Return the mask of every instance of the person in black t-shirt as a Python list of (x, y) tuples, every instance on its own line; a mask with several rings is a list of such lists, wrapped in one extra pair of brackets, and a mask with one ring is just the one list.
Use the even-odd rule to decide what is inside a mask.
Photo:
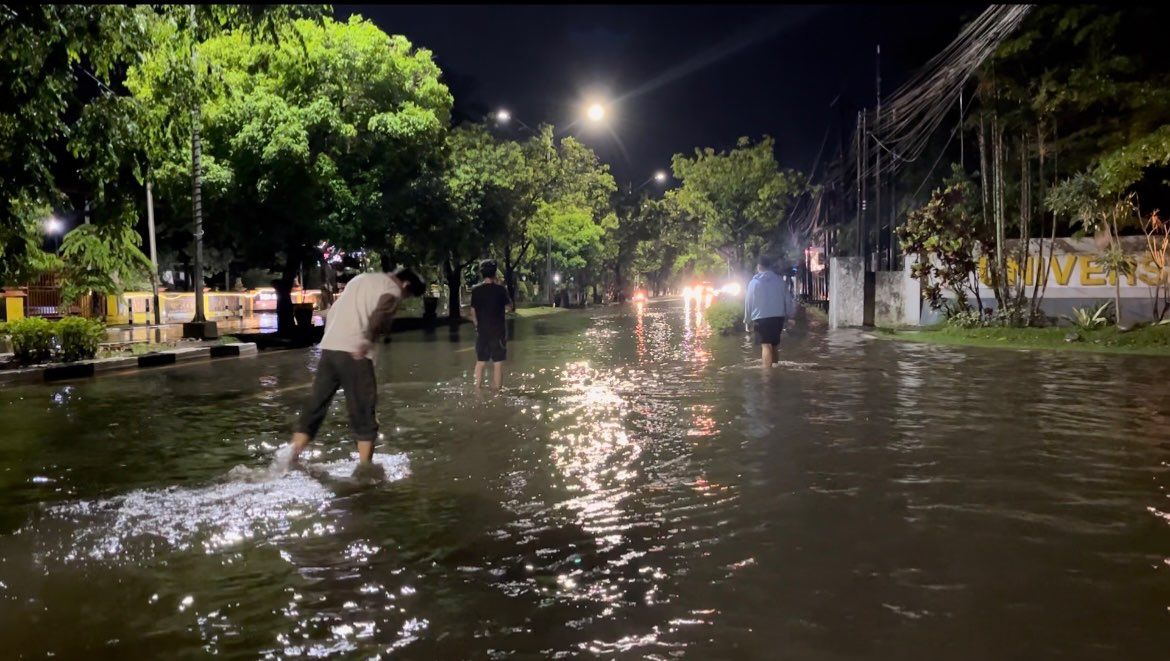
[(484, 367), (489, 361), (493, 362), (493, 386), (497, 391), (502, 387), (503, 377), (503, 363), (506, 358), (505, 310), (509, 307), (514, 311), (515, 307), (508, 294), (507, 288), (496, 281), (497, 265), (494, 260), (484, 260), (480, 265), (480, 272), (484, 281), (472, 288), (471, 299), (471, 318), (477, 329), (475, 377), (475, 384), (478, 389), (482, 382)]

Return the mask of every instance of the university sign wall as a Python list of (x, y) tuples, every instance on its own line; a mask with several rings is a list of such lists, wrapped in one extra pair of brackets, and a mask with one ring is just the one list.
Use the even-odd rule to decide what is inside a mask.
[[(1012, 283), (1022, 274), (1026, 286), (1031, 287), (1038, 282), (1043, 283), (1047, 264), (1047, 282), (1044, 291), (1045, 299), (1105, 300), (1113, 298), (1118, 278), (1116, 274), (1107, 274), (1105, 268), (1096, 260), (1101, 251), (1094, 239), (1056, 239), (1054, 243), (1049, 240), (1033, 240), (1025, 268), (1021, 269), (1018, 260), (1008, 260), (1007, 275)], [(1120, 277), (1120, 294), (1123, 299), (1135, 299), (1150, 300), (1160, 278), (1165, 283), (1166, 273), (1161, 273), (1151, 254), (1143, 237), (1122, 237), (1122, 246), (1133, 259), (1137, 269), (1127, 277)], [(988, 256), (981, 256), (979, 264), (980, 296), (985, 300), (995, 300), (988, 275)], [(1016, 251), (1019, 242), (1006, 246), (1008, 254)], [(1037, 255), (1042, 244), (1044, 249), (1043, 261)]]

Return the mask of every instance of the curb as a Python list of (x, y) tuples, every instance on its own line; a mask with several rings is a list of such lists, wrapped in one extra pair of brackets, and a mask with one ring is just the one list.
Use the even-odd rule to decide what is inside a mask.
[(0, 386), (8, 385), (46, 383), (64, 380), (87, 378), (114, 373), (223, 358), (254, 356), (258, 353), (255, 343), (237, 343), (224, 345), (175, 349), (141, 355), (94, 360), (0, 371)]

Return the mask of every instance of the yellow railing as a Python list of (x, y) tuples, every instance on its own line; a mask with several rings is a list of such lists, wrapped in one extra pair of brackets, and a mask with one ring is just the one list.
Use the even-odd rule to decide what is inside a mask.
[[(203, 307), (208, 320), (224, 320), (249, 318), (259, 312), (275, 312), (277, 295), (273, 288), (262, 288), (240, 292), (203, 292)], [(128, 324), (146, 324), (154, 322), (151, 309), (152, 293), (136, 291), (107, 297), (107, 309), (106, 322), (113, 325)], [(194, 292), (159, 292), (160, 319), (161, 323), (177, 323), (190, 321), (194, 314)], [(291, 292), (293, 303), (312, 303), (316, 308), (319, 301), (320, 290), (299, 290)]]

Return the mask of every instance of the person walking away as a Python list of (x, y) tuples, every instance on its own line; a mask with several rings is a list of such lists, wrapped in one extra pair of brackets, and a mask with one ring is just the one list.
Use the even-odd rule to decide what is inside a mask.
[(484, 260), (480, 265), (480, 273), (483, 279), (481, 283), (473, 287), (471, 294), (471, 317), (477, 332), (476, 346), (475, 385), (477, 389), (481, 386), (484, 369), (488, 362), (493, 362), (493, 388), (498, 391), (503, 385), (503, 364), (506, 359), (506, 336), (505, 313), (508, 308), (515, 312), (515, 305), (510, 299), (506, 287), (498, 283), (496, 279), (498, 267), (494, 260)]
[(405, 268), (393, 272), (393, 261), (385, 255), (381, 261), (385, 270), (381, 272), (360, 274), (348, 283), (329, 311), (324, 334), (320, 343), (321, 354), (309, 397), (294, 428), (289, 463), (294, 463), (305, 448), (315, 437), (327, 414), (330, 403), (339, 388), (344, 390), (350, 426), (356, 439), (359, 458), (358, 472), (370, 467), (378, 428), (376, 413), (376, 381), (371, 350), (373, 342), (380, 336), (389, 333), (393, 317), (402, 299), (420, 295), (426, 288), (419, 275)]
[(780, 276), (775, 273), (773, 260), (765, 255), (761, 255), (757, 264), (757, 273), (749, 283), (745, 299), (744, 327), (753, 331), (755, 343), (761, 347), (762, 366), (769, 369), (776, 361), (776, 353), (787, 315), (790, 309), (787, 305), (787, 294), (785, 285)]

